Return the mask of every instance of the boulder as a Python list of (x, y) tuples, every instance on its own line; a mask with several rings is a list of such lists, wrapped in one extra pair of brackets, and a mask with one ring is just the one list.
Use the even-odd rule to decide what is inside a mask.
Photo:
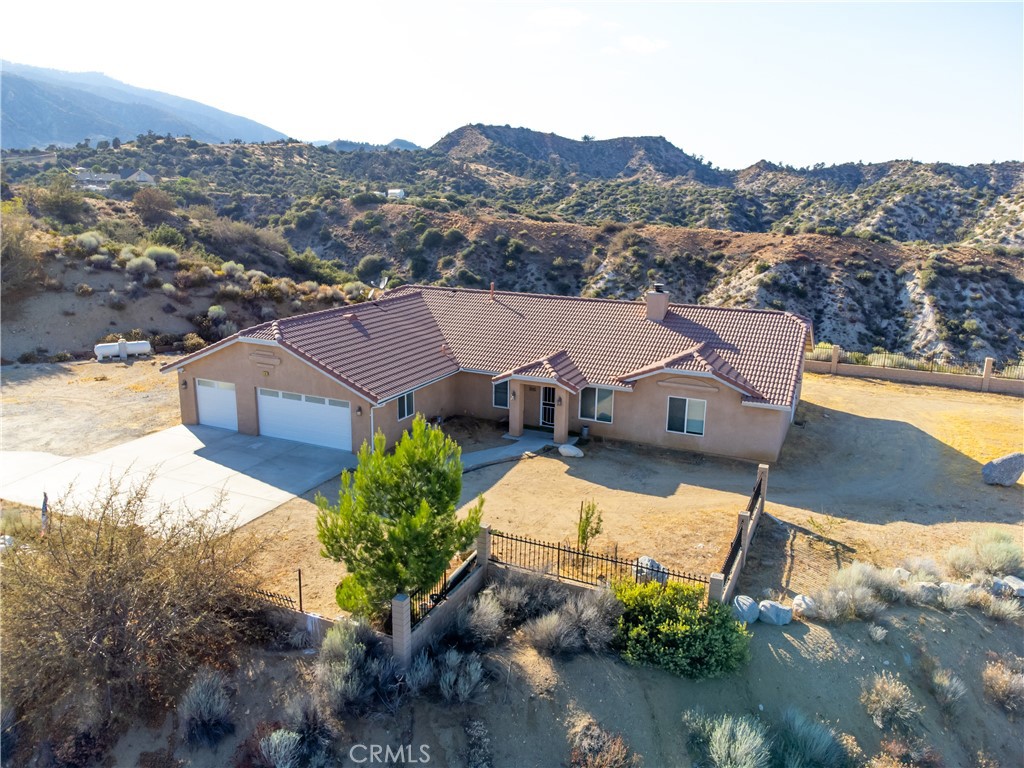
[(560, 454), (565, 457), (581, 458), (585, 455), (582, 450), (574, 445), (566, 443), (567, 444), (561, 444), (558, 449)]
[(1003, 577), (1003, 582), (1006, 588), (1018, 597), (1024, 597), (1024, 580), (1012, 575)]
[(799, 594), (793, 599), (792, 608), (793, 612), (796, 616), (813, 619), (818, 615), (816, 604), (812, 597), (803, 594)]
[(893, 575), (901, 582), (906, 582), (910, 579), (911, 575), (910, 571), (901, 567), (898, 567), (893, 570)]
[(783, 606), (780, 602), (769, 600), (763, 600), (759, 605), (759, 620), (763, 623), (771, 625), (782, 626), (789, 624), (792, 620), (793, 609)]
[(647, 583), (654, 580), (663, 586), (667, 581), (667, 572), (664, 567), (651, 557), (647, 556), (641, 556), (638, 560), (637, 564), (634, 569), (634, 574), (635, 578), (638, 583)]
[(732, 602), (732, 610), (734, 617), (738, 620), (748, 624), (756, 622), (759, 617), (759, 608), (757, 603), (753, 598), (743, 595), (737, 595)]
[(916, 582), (914, 585), (914, 599), (920, 603), (929, 604), (934, 604), (938, 602), (942, 594), (942, 590), (937, 584), (930, 582)]
[(943, 582), (939, 584), (939, 589), (942, 595), (946, 595), (966, 591), (966, 588), (964, 584), (948, 582)]
[(1021, 477), (1024, 472), (1024, 452), (1015, 452), (993, 460), (984, 465), (982, 469), (982, 476), (985, 483), (992, 485), (1013, 486)]
[(1005, 594), (1009, 591), (1009, 587), (1004, 579), (997, 577), (993, 579), (990, 590), (993, 595), (1000, 596)]

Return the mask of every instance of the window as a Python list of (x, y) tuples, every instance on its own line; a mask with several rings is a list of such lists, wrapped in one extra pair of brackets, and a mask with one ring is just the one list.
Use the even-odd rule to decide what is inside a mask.
[(403, 420), (413, 415), (414, 411), (414, 400), (413, 393), (410, 392), (403, 395), (398, 398), (398, 420)]
[(706, 408), (706, 401), (702, 400), (673, 397), (668, 397), (668, 408), (667, 431), (700, 436), (704, 435)]
[(613, 402), (614, 392), (609, 389), (594, 387), (585, 387), (580, 394), (580, 400), (579, 415), (581, 419), (608, 423), (612, 423), (613, 417)]
[(502, 382), (493, 384), (493, 388), (492, 403), (495, 408), (509, 408), (509, 383), (507, 380)]

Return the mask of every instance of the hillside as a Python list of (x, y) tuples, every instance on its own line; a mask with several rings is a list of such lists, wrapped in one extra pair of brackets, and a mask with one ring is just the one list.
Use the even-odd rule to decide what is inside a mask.
[[(244, 155), (246, 166), (259, 166), (271, 187), (299, 178), (317, 190), (306, 195), (222, 193), (215, 183), (180, 180), (166, 184), (163, 208), (81, 194), (50, 180), (48, 188), (22, 182), (6, 187), (4, 226), (3, 358), (46, 357), (65, 351), (83, 353), (105, 334), (137, 329), (169, 345), (193, 331), (209, 342), (255, 322), (363, 299), (382, 276), (392, 286), (407, 282), (479, 287), (495, 282), (501, 289), (638, 299), (653, 281), (665, 282), (675, 301), (790, 310), (813, 319), (816, 339), (864, 352), (877, 348), (952, 357), (1017, 359), (1024, 344), (1024, 274), (1020, 252), (1013, 249), (901, 243), (806, 233), (745, 233), (652, 224), (605, 222), (597, 226), (522, 216), (454, 193), (445, 198), (426, 196), (393, 203), (363, 191), (344, 196), (322, 171), (332, 159), (401, 160), (413, 152), (338, 154), (301, 145), (187, 148), (175, 141), (160, 151), (170, 158), (225, 157), (224, 166), (237, 171), (234, 159)], [(320, 160), (299, 177), (301, 157)], [(125, 145), (127, 157), (154, 148)]]
[(163, 93), (134, 87), (97, 73), (72, 73), (17, 64), (3, 61), (0, 127), (3, 148), (22, 148), (75, 145), (87, 139), (93, 142), (118, 138), (126, 140), (151, 131), (160, 135), (189, 136), (202, 142), (224, 143), (234, 139), (254, 142), (279, 140), (283, 134), (249, 119), (230, 114), (194, 101)]

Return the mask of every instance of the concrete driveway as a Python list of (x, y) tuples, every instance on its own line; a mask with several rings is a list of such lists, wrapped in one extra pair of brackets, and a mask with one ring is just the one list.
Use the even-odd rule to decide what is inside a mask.
[(179, 425), (87, 456), (70, 458), (42, 452), (3, 452), (0, 456), (0, 497), (39, 508), (45, 491), (52, 502), (66, 494), (72, 503), (87, 501), (98, 487), (105, 488), (113, 477), (132, 485), (152, 475), (149, 501), (198, 510), (211, 506), (223, 492), (225, 512), (235, 517), (238, 527), (340, 474), (343, 469), (356, 467), (356, 458), (352, 453), (266, 437), (250, 436), (211, 427)]

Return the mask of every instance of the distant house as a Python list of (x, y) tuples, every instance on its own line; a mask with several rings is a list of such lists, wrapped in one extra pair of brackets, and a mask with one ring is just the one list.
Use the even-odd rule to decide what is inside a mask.
[(75, 171), (76, 184), (84, 188), (96, 191), (107, 191), (112, 183), (122, 181), (131, 182), (143, 186), (151, 186), (156, 184), (156, 178), (142, 169), (124, 169), (118, 173), (97, 173), (78, 167)]
[(178, 372), (182, 423), (206, 425), (351, 451), (381, 429), (392, 446), (419, 412), (432, 419), (464, 414), (507, 423), (513, 437), (530, 427), (551, 431), (558, 444), (586, 428), (592, 436), (759, 461), (776, 460), (799, 402), (805, 349), (813, 344), (811, 322), (792, 313), (673, 304), (659, 285), (647, 294), (645, 303), (412, 285), (399, 287), (370, 302), (291, 317), (251, 327), (162, 368)]
[(121, 178), (123, 181), (132, 182), (144, 186), (151, 186), (156, 184), (155, 177), (143, 170), (140, 169), (133, 172), (129, 170), (122, 172)]
[(387, 189), (387, 198), (392, 199), (404, 199), (406, 196), (404, 189)]

